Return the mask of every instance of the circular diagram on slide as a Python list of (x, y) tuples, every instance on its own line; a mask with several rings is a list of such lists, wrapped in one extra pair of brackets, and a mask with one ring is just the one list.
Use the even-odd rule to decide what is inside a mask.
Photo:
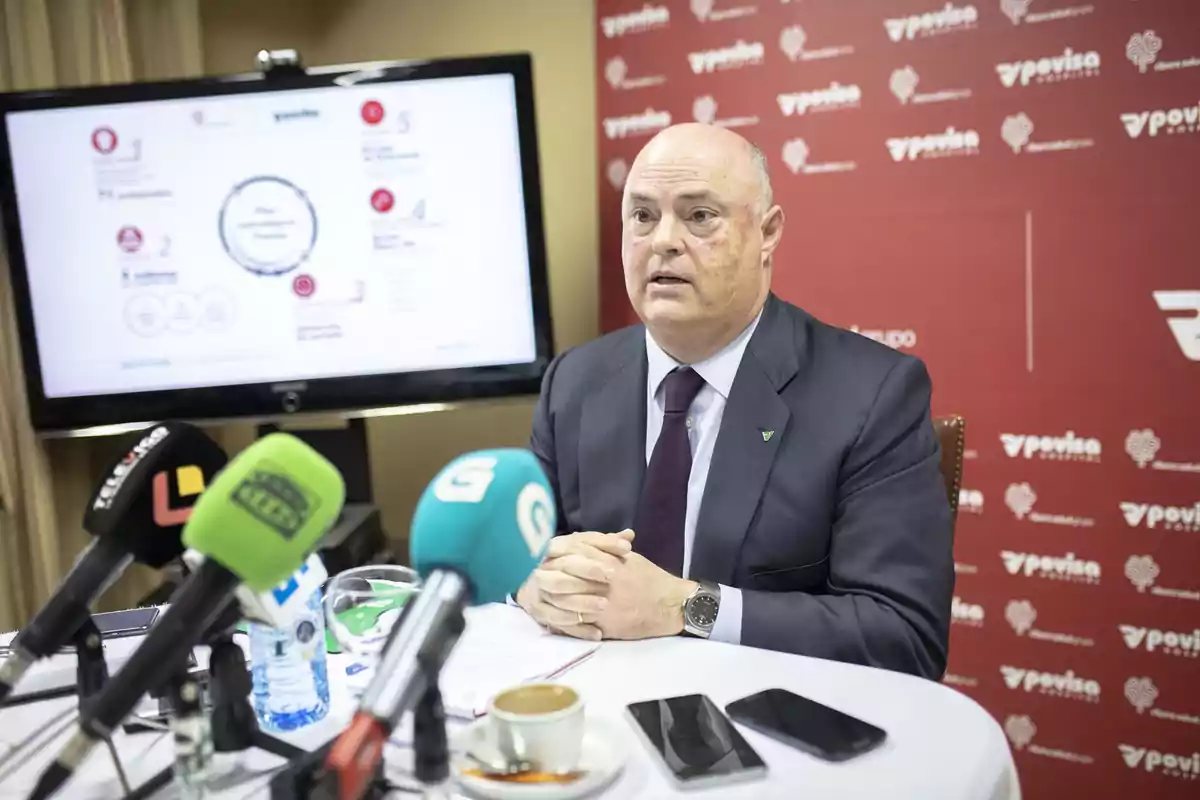
[(317, 220), (315, 210), (307, 195), (291, 182), (277, 176), (258, 176), (245, 181), (234, 187), (223, 203), (219, 219), (219, 230), (223, 246), (231, 258), (249, 272), (261, 275), (281, 275), (295, 269), (309, 257), (317, 238)]
[(124, 316), (127, 327), (136, 335), (144, 337), (153, 337), (161, 334), (166, 328), (168, 321), (166, 307), (160, 298), (152, 295), (138, 295), (129, 299), (125, 305)]

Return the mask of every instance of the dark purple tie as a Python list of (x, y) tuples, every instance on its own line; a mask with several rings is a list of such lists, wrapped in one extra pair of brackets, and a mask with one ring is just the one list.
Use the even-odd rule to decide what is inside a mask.
[(688, 424), (688, 411), (694, 399), (705, 383), (704, 379), (689, 367), (674, 369), (663, 381), (665, 408), (661, 432), (657, 440), (645, 475), (634, 528), (635, 532), (634, 549), (663, 569), (682, 578), (685, 538), (684, 534), (688, 484), (692, 461)]

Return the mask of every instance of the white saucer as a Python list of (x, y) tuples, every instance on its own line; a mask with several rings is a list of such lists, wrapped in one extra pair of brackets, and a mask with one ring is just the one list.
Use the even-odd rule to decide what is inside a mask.
[(452, 750), (455, 754), (452, 763), (452, 773), (462, 788), (475, 796), (492, 800), (574, 800), (597, 792), (613, 781), (621, 771), (627, 758), (624, 742), (608, 723), (594, 718), (587, 718), (579, 768), (587, 774), (570, 784), (526, 784), (496, 780), (463, 774), (463, 770), (478, 766), (464, 755), (469, 750), (484, 759), (499, 762), (503, 760), (495, 743), (494, 730), (485, 716), (453, 737)]

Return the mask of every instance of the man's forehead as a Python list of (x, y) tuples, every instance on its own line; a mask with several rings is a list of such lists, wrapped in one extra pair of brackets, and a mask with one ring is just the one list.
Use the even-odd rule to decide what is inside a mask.
[(666, 160), (649, 160), (635, 165), (627, 179), (627, 188), (630, 196), (662, 199), (669, 198), (706, 198), (735, 200), (747, 192), (751, 181), (734, 169), (727, 163), (714, 163), (706, 159), (684, 156), (676, 159)]

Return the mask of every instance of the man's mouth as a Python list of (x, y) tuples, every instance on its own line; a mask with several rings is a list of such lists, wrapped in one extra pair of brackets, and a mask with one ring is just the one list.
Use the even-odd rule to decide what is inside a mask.
[(653, 285), (677, 285), (689, 283), (688, 281), (682, 278), (676, 276), (664, 274), (659, 274), (651, 277), (650, 282)]

